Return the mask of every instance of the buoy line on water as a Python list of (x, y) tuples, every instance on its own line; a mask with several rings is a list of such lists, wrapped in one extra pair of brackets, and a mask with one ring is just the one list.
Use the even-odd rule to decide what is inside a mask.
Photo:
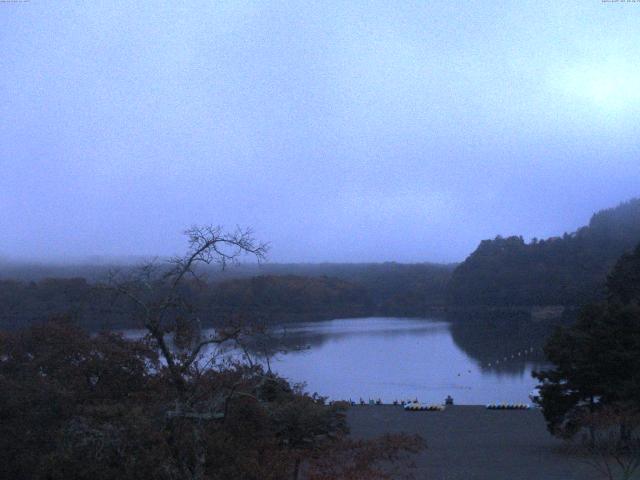
[(444, 411), (445, 406), (441, 405), (434, 405), (412, 404), (406, 404), (403, 408), (407, 411)]
[(505, 356), (501, 359), (497, 359), (493, 362), (488, 362), (482, 366), (486, 368), (491, 368), (498, 365), (506, 363), (511, 360), (517, 360), (518, 358), (522, 358), (534, 353), (537, 350), (543, 350), (541, 349), (530, 347), (523, 350), (521, 350), (510, 355)]
[(486, 405), (486, 409), (499, 410), (527, 410), (532, 407), (528, 404), (517, 404), (501, 403), (499, 404), (490, 404)]
[[(358, 405), (362, 406), (387, 405), (400, 406), (406, 411), (436, 411), (440, 412), (446, 410), (446, 405), (440, 404), (423, 404), (418, 402), (418, 400), (401, 401), (395, 400), (392, 403), (388, 404), (383, 403), (381, 399), (376, 400), (370, 399), (368, 402), (361, 398), (359, 402), (356, 402), (351, 399), (347, 400), (341, 400), (329, 401), (330, 406), (339, 403), (344, 403), (354, 407)], [(485, 408), (491, 410), (529, 410), (533, 408), (530, 404), (524, 403), (490, 403), (485, 405)]]

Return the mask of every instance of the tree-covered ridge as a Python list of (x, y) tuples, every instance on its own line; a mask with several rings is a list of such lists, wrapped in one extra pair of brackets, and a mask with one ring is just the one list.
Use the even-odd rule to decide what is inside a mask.
[[(253, 318), (274, 322), (295, 319), (318, 320), (341, 317), (367, 316), (375, 314), (424, 315), (431, 307), (444, 305), (445, 286), (453, 267), (447, 265), (382, 263), (368, 264), (269, 265), (259, 269), (251, 265), (242, 265), (228, 272), (204, 271), (206, 281), (186, 283), (189, 297), (201, 309), (204, 325), (213, 325), (233, 314), (249, 315)], [(13, 280), (0, 280), (0, 329), (12, 329), (24, 327), (52, 318), (64, 316), (72, 317), (77, 324), (90, 329), (130, 328), (134, 326), (129, 305), (124, 305), (109, 292), (100, 287), (104, 281), (96, 280), (91, 271), (74, 272), (86, 274), (81, 278), (45, 278), (35, 281)], [(18, 278), (28, 278), (25, 272)], [(102, 272), (103, 279), (108, 275)]]
[(581, 305), (604, 297), (607, 274), (621, 255), (633, 249), (640, 241), (640, 199), (633, 199), (614, 208), (601, 211), (593, 215), (588, 225), (572, 233), (543, 240), (534, 239), (528, 243), (520, 236), (502, 237), (482, 241), (476, 250), (461, 264), (454, 271), (448, 286), (448, 303), (455, 305)]
[(205, 304), (203, 310), (210, 312), (214, 318), (225, 318), (231, 315), (240, 314), (255, 319), (282, 321), (292, 317), (298, 319), (306, 317), (328, 318), (336, 316), (363, 316), (373, 314), (373, 304), (369, 292), (362, 286), (339, 279), (326, 277), (302, 277), (293, 275), (279, 276), (270, 275), (243, 279), (236, 279), (220, 283), (210, 290), (203, 299)]
[[(351, 282), (327, 277), (302, 277), (290, 276), (263, 276), (230, 280), (218, 283), (185, 282), (181, 292), (199, 309), (202, 322), (206, 327), (223, 323), (231, 317), (240, 315), (249, 320), (272, 322), (285, 321), (293, 318), (324, 319), (328, 318), (371, 315), (375, 310), (368, 290)], [(0, 281), (0, 328), (15, 329), (39, 323), (51, 318), (70, 317), (77, 324), (91, 330), (137, 327), (131, 306), (100, 284), (90, 284), (84, 279), (48, 279), (37, 282)]]

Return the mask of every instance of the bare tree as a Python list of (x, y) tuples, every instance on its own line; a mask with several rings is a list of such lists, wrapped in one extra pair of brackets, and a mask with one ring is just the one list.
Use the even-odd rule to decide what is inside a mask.
[(165, 262), (150, 261), (127, 273), (112, 272), (107, 283), (108, 288), (127, 299), (133, 304), (141, 325), (146, 329), (148, 338), (161, 355), (176, 391), (174, 403), (166, 412), (166, 420), (170, 430), (179, 427), (184, 433), (185, 421), (190, 423), (191, 449), (186, 453), (176, 445), (174, 455), (184, 478), (200, 479), (204, 476), (206, 457), (206, 448), (202, 441), (204, 422), (223, 419), (231, 397), (253, 394), (241, 389), (241, 379), (223, 391), (211, 392), (204, 401), (198, 393), (198, 378), (203, 374), (198, 362), (205, 348), (210, 345), (219, 346), (228, 342), (242, 343), (243, 337), (255, 334), (255, 327), (237, 321), (214, 329), (206, 338), (201, 335), (201, 322), (198, 312), (189, 300), (189, 286), (204, 284), (201, 267), (217, 263), (223, 269), (229, 264), (238, 262), (242, 256), (252, 256), (260, 262), (264, 260), (269, 246), (255, 240), (251, 230), (238, 228), (232, 232), (226, 232), (219, 226), (195, 226), (184, 232), (189, 242), (185, 255), (174, 257)]
[[(219, 460), (210, 453), (221, 450), (210, 442), (233, 437), (244, 421), (254, 422), (256, 418), (269, 419), (271, 444), (268, 451), (275, 453), (272, 467), (284, 475), (275, 478), (390, 478), (374, 466), (378, 462), (393, 461), (402, 452), (413, 452), (420, 446), (416, 439), (400, 436), (390, 441), (351, 442), (346, 436), (345, 418), (338, 406), (328, 406), (322, 397), (306, 395), (297, 387), (271, 373), (268, 359), (273, 350), (270, 335), (260, 326), (239, 318), (213, 330), (203, 337), (199, 313), (190, 298), (194, 288), (205, 284), (203, 267), (216, 263), (222, 268), (248, 254), (261, 262), (267, 253), (267, 245), (256, 241), (250, 230), (223, 231), (220, 227), (194, 227), (186, 231), (188, 246), (186, 253), (163, 262), (150, 261), (128, 272), (112, 273), (107, 288), (133, 305), (141, 326), (147, 330), (147, 340), (162, 359), (157, 375), (163, 388), (155, 391), (156, 399), (146, 402), (154, 419), (161, 412), (160, 425), (168, 452), (165, 477), (169, 479), (204, 480)], [(226, 359), (221, 353), (229, 343), (245, 356), (243, 360)], [(266, 372), (252, 357), (253, 351), (267, 359)], [(318, 458), (331, 458), (345, 463), (344, 468), (327, 461), (318, 463)]]
[(158, 264), (157, 259), (143, 264), (123, 277), (112, 272), (108, 284), (110, 288), (128, 298), (136, 307), (142, 325), (157, 344), (178, 389), (182, 388), (184, 377), (198, 357), (202, 349), (209, 344), (220, 344), (232, 339), (237, 339), (241, 332), (239, 326), (216, 329), (214, 334), (191, 345), (188, 354), (179, 354), (170, 348), (166, 338), (167, 334), (184, 329), (199, 331), (201, 322), (198, 313), (188, 301), (182, 288), (188, 279), (193, 279), (198, 283), (203, 283), (202, 272), (198, 272), (198, 266), (218, 263), (223, 269), (230, 263), (237, 263), (243, 255), (252, 255), (259, 261), (264, 260), (269, 245), (255, 241), (251, 229), (237, 229), (231, 233), (227, 233), (219, 226), (195, 226), (185, 231), (188, 241), (188, 249), (184, 255), (173, 257), (163, 264)]

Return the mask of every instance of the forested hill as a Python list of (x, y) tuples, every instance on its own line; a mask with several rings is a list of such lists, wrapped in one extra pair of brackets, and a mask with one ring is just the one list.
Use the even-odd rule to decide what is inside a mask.
[[(222, 321), (235, 313), (274, 322), (281, 321), (376, 315), (424, 316), (430, 309), (444, 306), (446, 285), (453, 267), (448, 265), (383, 263), (379, 264), (268, 264), (259, 268), (255, 265), (240, 266), (224, 272), (211, 269), (208, 282), (193, 288), (187, 288), (189, 301), (198, 310), (206, 325)], [(132, 328), (139, 324), (129, 304), (115, 301), (112, 294), (100, 287), (100, 276), (106, 277), (107, 266), (82, 266), (59, 268), (49, 266), (23, 267), (15, 266), (13, 271), (15, 279), (2, 279), (4, 273), (0, 268), (0, 330), (18, 328), (41, 322), (49, 318), (69, 316), (88, 329), (115, 328)], [(71, 273), (82, 274), (82, 277), (64, 278)], [(37, 278), (46, 272), (54, 278)]]
[(554, 237), (544, 240), (533, 239), (529, 244), (521, 237), (497, 237), (493, 240), (484, 240), (472, 254), (454, 270), (447, 289), (448, 303), (452, 305), (479, 305), (500, 306), (523, 305), (579, 305), (603, 298), (607, 274), (620, 256), (634, 248), (640, 241), (640, 199), (633, 199), (614, 208), (601, 211), (593, 215), (588, 226), (583, 227), (573, 233), (566, 233), (561, 237)]

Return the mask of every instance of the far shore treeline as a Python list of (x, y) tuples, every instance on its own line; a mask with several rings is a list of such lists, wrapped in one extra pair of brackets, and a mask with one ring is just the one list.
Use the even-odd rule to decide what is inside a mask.
[[(594, 214), (587, 226), (561, 236), (527, 242), (521, 236), (501, 237), (481, 241), (477, 249), (462, 263), (445, 265), (429, 263), (405, 264), (394, 263), (362, 264), (243, 264), (221, 271), (213, 267), (205, 272), (206, 282), (191, 282), (186, 285), (184, 294), (204, 313), (203, 326), (214, 325), (236, 314), (267, 323), (378, 315), (401, 316), (422, 316), (435, 312), (462, 312), (480, 309), (491, 312), (510, 309), (552, 316), (604, 298), (607, 275), (619, 257), (640, 244), (640, 199), (636, 199)], [(138, 326), (127, 304), (99, 287), (114, 265), (96, 264), (58, 266), (4, 262), (0, 261), (0, 327), (7, 329), (19, 328), (55, 317), (65, 317), (88, 329), (133, 328)]]

